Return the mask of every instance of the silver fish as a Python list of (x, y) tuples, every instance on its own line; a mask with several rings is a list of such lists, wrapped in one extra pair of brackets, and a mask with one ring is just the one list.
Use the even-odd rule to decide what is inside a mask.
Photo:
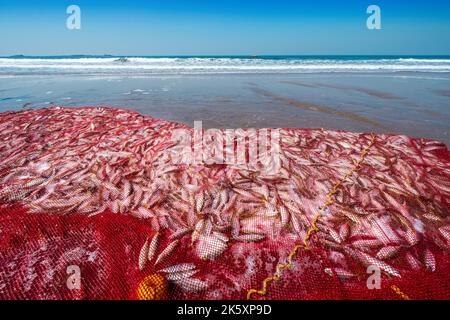
[(208, 289), (208, 285), (206, 282), (199, 279), (193, 278), (185, 278), (174, 282), (176, 285), (180, 287), (183, 291), (192, 293), (197, 292), (203, 291)]
[(159, 264), (164, 262), (172, 253), (177, 246), (179, 242), (179, 240), (174, 240), (176, 241), (171, 242), (158, 256), (155, 263), (155, 266)]
[(142, 247), (140, 251), (138, 264), (140, 272), (141, 271), (144, 269), (144, 268), (147, 261), (148, 252), (149, 250), (149, 246), (148, 239), (147, 239)]

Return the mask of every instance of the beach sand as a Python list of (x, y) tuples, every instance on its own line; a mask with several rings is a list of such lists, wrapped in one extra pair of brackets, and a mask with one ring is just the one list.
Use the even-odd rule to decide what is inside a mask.
[(241, 74), (170, 75), (111, 76), (101, 75), (42, 75), (0, 76), (0, 111), (39, 108), (51, 105), (78, 106), (89, 105), (96, 106), (105, 105), (132, 109), (146, 115), (184, 123), (191, 126), (196, 121), (202, 121), (204, 128), (292, 127), (297, 128), (322, 128), (364, 132), (404, 134), (414, 137), (433, 138), (450, 145), (450, 132), (449, 92), (450, 74), (444, 73), (359, 73), (288, 74)]

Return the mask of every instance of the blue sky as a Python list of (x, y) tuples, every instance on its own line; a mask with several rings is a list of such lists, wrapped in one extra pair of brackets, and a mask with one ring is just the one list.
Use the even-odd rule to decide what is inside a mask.
[[(271, 0), (191, 0), (179, 1), (173, 0), (81, 1), (48, 0), (34, 1), (10, 1), (0, 0), (0, 55), (24, 54), (29, 55), (100, 54), (135, 55), (252, 55), (275, 54), (360, 54), (441, 55), (450, 54), (450, 1), (424, 0), (369, 1), (359, 0), (334, 1), (324, 0), (305, 1)], [(67, 30), (66, 25), (66, 7), (76, 3), (82, 10), (82, 30)], [(366, 9), (371, 4), (380, 5), (382, 16), (382, 30), (367, 30), (366, 25)]]

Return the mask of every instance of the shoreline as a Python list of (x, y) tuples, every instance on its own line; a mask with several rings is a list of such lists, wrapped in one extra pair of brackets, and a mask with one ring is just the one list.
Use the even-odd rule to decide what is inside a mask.
[[(138, 73), (134, 72), (124, 73), (116, 73), (112, 72), (108, 73), (97, 72), (87, 73), (76, 72), (72, 73), (68, 72), (62, 73), (58, 73), (53, 71), (46, 73), (38, 73), (34, 72), (24, 73), (12, 73), (0, 72), (0, 77), (51, 77), (79, 76), (86, 77), (122, 77), (126, 78), (135, 77), (165, 77), (186, 77), (193, 76), (197, 77), (206, 76), (270, 76), (288, 76), (329, 75), (346, 76), (344, 75), (355, 76), (392, 76), (405, 74), (410, 75), (418, 74), (421, 75), (446, 75), (450, 76), (450, 71), (422, 71), (418, 70), (410, 71), (392, 71), (384, 70), (376, 71), (364, 70), (362, 71), (321, 71), (299, 72), (251, 72), (247, 71), (243, 72), (199, 72), (197, 73), (189, 71), (184, 72), (176, 71), (172, 73), (166, 72), (159, 72)], [(449, 80), (446, 78), (440, 78), (442, 79)]]
[(40, 108), (52, 105), (65, 105), (71, 107), (87, 105), (105, 105), (130, 108), (143, 114), (191, 125), (196, 121), (202, 120), (205, 127), (211, 128), (286, 127), (300, 128), (313, 127), (361, 132), (389, 133), (434, 139), (450, 144), (450, 118), (448, 111), (449, 99), (447, 85), (450, 75), (432, 74), (423, 76), (416, 73), (408, 76), (390, 73), (373, 75), (369, 73), (347, 74), (339, 74), (219, 75), (179, 75), (149, 76), (135, 75), (131, 77), (117, 76), (68, 76), (59, 75), (0, 78), (0, 111)]

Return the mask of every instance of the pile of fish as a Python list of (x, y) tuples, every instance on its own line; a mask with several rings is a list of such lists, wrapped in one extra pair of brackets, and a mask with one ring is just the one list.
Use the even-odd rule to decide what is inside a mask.
[[(373, 145), (371, 135), (318, 129), (280, 129), (280, 168), (275, 174), (242, 165), (214, 164), (173, 164), (166, 155), (177, 150), (178, 140), (172, 136), (176, 129), (193, 130), (185, 125), (146, 117), (132, 111), (101, 107), (69, 108), (54, 107), (45, 109), (0, 113), (0, 205), (20, 203), (32, 213), (51, 213), (57, 215), (79, 214), (93, 216), (106, 211), (117, 214), (130, 215), (148, 222), (156, 236), (144, 243), (138, 263), (141, 270), (150, 259), (156, 264), (167, 255), (176, 254), (175, 248), (180, 240), (188, 238), (198, 259), (209, 261), (217, 260), (231, 247), (238, 244), (282, 241), (289, 238), (293, 243), (302, 243), (318, 213), (316, 239), (329, 250), (327, 254), (333, 266), (323, 271), (346, 279), (355, 276), (349, 261), (356, 261), (366, 267), (374, 264), (389, 276), (400, 277), (404, 269), (436, 270), (435, 248), (450, 254), (450, 154), (443, 143), (424, 139), (414, 139), (400, 135), (375, 135)], [(179, 281), (196, 274), (195, 265), (187, 263), (175, 266), (168, 266), (160, 271), (182, 286), (190, 283)], [(333, 196), (334, 203), (321, 211), (328, 194), (339, 181), (339, 186)], [(170, 241), (161, 250), (156, 238), (160, 232), (169, 234)], [(354, 167), (367, 145), (371, 147), (359, 167)], [(208, 283), (196, 283), (201, 290), (208, 288)], [(345, 175), (355, 169), (351, 175)]]

